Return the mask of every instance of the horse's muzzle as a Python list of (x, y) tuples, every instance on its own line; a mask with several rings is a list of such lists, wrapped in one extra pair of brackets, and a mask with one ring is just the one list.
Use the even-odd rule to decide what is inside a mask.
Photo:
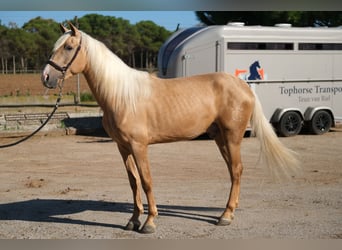
[(59, 78), (53, 74), (51, 75), (49, 71), (46, 66), (46, 68), (43, 71), (41, 76), (41, 80), (44, 86), (50, 89), (55, 89), (58, 85)]

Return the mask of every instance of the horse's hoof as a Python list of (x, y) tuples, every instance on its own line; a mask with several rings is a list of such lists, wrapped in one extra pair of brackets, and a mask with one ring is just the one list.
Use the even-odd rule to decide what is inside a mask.
[(220, 218), (217, 223), (218, 226), (227, 226), (231, 224), (232, 223), (232, 219), (226, 218)]
[(138, 222), (134, 223), (133, 221), (129, 221), (126, 226), (125, 229), (125, 230), (130, 231), (138, 231), (140, 226), (140, 222)]
[(147, 224), (146, 226), (145, 224), (141, 230), (141, 233), (146, 234), (150, 234), (155, 232), (156, 228), (155, 226), (149, 225)]

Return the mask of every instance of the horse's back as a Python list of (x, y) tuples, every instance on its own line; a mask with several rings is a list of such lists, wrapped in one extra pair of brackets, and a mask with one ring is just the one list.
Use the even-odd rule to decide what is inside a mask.
[(169, 79), (162, 79), (154, 78), (158, 81), (154, 96), (155, 105), (160, 109), (173, 110), (171, 116), (179, 114), (183, 116), (191, 114), (192, 117), (201, 114), (215, 119), (221, 115), (227, 115), (226, 113), (233, 109), (236, 110), (242, 108), (250, 109), (250, 106), (253, 105), (254, 95), (250, 88), (246, 82), (230, 74), (223, 72), (216, 72), (188, 77)]
[(217, 110), (224, 109), (227, 107), (231, 107), (235, 105), (248, 104), (246, 103), (253, 104), (254, 100), (254, 95), (248, 84), (243, 80), (231, 74), (224, 72), (218, 72), (214, 73), (211, 73), (179, 78), (167, 79), (154, 78), (157, 82), (156, 86), (158, 86), (155, 95), (162, 99), (161, 102), (168, 101), (172, 103), (181, 101), (191, 104), (190, 102), (194, 100), (198, 102), (207, 103), (215, 106)]
[(240, 92), (252, 93), (251, 92), (247, 83), (241, 79), (231, 74), (224, 72), (214, 72), (216, 73), (211, 73), (196, 75), (188, 77), (184, 77), (168, 79), (164, 79), (153, 77), (158, 83), (158, 85), (162, 84), (163, 85), (168, 86), (168, 90), (177, 89), (182, 91), (186, 91), (187, 89), (192, 88), (200, 89), (202, 88), (207, 90), (212, 88), (215, 92), (219, 91), (234, 92), (237, 94)]
[(251, 89), (247, 83), (243, 80), (231, 74), (224, 72), (219, 72), (215, 73), (211, 73), (197, 76), (203, 78), (209, 84), (216, 96), (216, 97), (220, 103), (220, 106), (231, 106), (235, 104), (254, 102), (254, 95)]

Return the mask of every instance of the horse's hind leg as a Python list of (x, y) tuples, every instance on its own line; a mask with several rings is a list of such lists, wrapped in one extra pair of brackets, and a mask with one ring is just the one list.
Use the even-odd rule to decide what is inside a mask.
[(234, 217), (234, 213), (235, 209), (238, 205), (239, 201), (240, 189), (240, 182), (243, 168), (241, 160), (240, 147), (243, 136), (243, 131), (237, 131), (225, 130), (215, 136), (215, 141), (219, 148), (222, 155), (224, 159), (227, 164), (231, 179), (231, 186), (230, 193), (226, 207), (218, 222), (218, 225), (229, 225)]
[(139, 220), (139, 216), (143, 213), (143, 207), (141, 197), (141, 193), (140, 186), (141, 188), (141, 183), (138, 171), (137, 171), (136, 167), (132, 154), (122, 146), (118, 146), (120, 152), (126, 167), (126, 169), (133, 194), (134, 206), (133, 214), (131, 218), (125, 228), (127, 230), (133, 230), (138, 231), (141, 224)]

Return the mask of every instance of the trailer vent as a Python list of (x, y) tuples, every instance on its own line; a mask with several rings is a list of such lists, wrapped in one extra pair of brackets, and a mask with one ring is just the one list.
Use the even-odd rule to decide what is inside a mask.
[(292, 26), (292, 24), (288, 23), (279, 23), (274, 25), (276, 26), (274, 27), (287, 28), (291, 28)]
[(240, 27), (245, 26), (245, 23), (243, 22), (231, 22), (227, 23), (227, 26), (235, 26)]

